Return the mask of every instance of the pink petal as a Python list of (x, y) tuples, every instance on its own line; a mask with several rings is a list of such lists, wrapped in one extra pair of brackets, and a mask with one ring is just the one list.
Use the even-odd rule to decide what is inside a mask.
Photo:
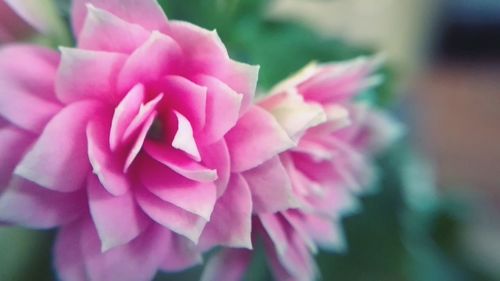
[(178, 112), (174, 111), (174, 114), (177, 120), (177, 130), (174, 136), (172, 143), (172, 147), (173, 147), (186, 153), (189, 157), (198, 162), (201, 160), (201, 157), (195, 140), (193, 134), (193, 130), (189, 121), (183, 115)]
[(250, 264), (252, 256), (252, 252), (247, 250), (225, 249), (212, 256), (206, 266), (200, 279), (202, 281), (217, 281), (221, 280), (228, 281), (239, 281), (243, 279), (248, 268)]
[(227, 67), (221, 67), (219, 72), (212, 74), (216, 77), (222, 81), (232, 89), (236, 92), (242, 95), (242, 100), (240, 110), (240, 115), (243, 115), (250, 107), (253, 101), (255, 95), (258, 78), (259, 68), (261, 67), (246, 64), (231, 60), (230, 60)]
[(133, 142), (132, 147), (125, 161), (124, 172), (126, 173), (134, 161), (141, 151), (142, 149), (148, 133), (150, 130), (157, 115), (155, 111), (149, 118), (145, 120), (143, 126), (139, 132), (134, 143)]
[(100, 109), (101, 104), (91, 101), (82, 101), (70, 105), (65, 108), (51, 120), (39, 138), (34, 145), (16, 168), (15, 173), (44, 187), (58, 191), (65, 192), (70, 192), (80, 189), (90, 168), (85, 139), (85, 130), (88, 120)]
[(199, 182), (212, 182), (217, 179), (217, 171), (206, 167), (199, 163), (194, 161), (190, 158), (181, 152), (165, 146), (159, 145), (154, 142), (147, 142), (145, 145), (145, 150), (152, 158), (165, 165), (177, 173), (191, 180)]
[(251, 235), (252, 229), (251, 223), (252, 209), (252, 202), (249, 188), (243, 177), (237, 174), (233, 174), (230, 181), (227, 189), (217, 202), (210, 221), (205, 228), (200, 239), (200, 247), (203, 249), (208, 249), (218, 245), (232, 247), (245, 248), (252, 249)]
[(97, 8), (90, 4), (87, 4), (87, 16), (81, 32), (78, 39), (78, 47), (83, 49), (104, 51), (130, 54), (147, 40), (150, 32), (139, 25), (125, 21), (122, 19), (108, 12), (108, 11)]
[(168, 231), (170, 239), (169, 243), (165, 246), (168, 250), (166, 255), (161, 265), (161, 269), (170, 272), (175, 271), (179, 271), (202, 263), (202, 257), (199, 251), (194, 243), (184, 237), (174, 233)]
[(81, 245), (89, 280), (96, 281), (108, 281), (112, 280), (129, 281), (149, 281), (153, 279), (166, 254), (169, 250), (168, 245), (169, 237), (166, 233), (168, 230), (153, 224), (143, 233), (138, 237), (129, 243), (112, 249), (104, 253), (101, 252), (100, 243), (96, 230), (90, 221), (86, 221), (83, 227)]
[(216, 199), (216, 189), (214, 183), (203, 183), (189, 180), (155, 161), (144, 157), (141, 168), (140, 179), (147, 189), (163, 200), (172, 204), (178, 207), (201, 217), (208, 221), (212, 213)]
[(122, 137), (122, 142), (127, 142), (131, 140), (144, 126), (145, 122), (150, 119), (151, 115), (155, 114), (157, 107), (163, 99), (164, 95), (160, 94), (153, 99), (149, 101), (145, 104), (140, 106), (137, 114), (128, 125)]
[[(55, 98), (54, 90), (54, 81), (56, 66), (58, 63), (58, 55), (51, 50), (42, 48), (19, 45), (11, 45), (0, 49), (0, 116), (22, 128), (36, 133), (40, 133), (49, 120), (59, 111), (61, 107)], [(28, 111), (31, 114), (24, 114)]]
[(320, 104), (312, 102), (305, 102), (302, 96), (295, 92), (291, 91), (283, 94), (270, 96), (259, 102), (259, 106), (263, 107), (275, 117), (278, 122), (284, 129), (292, 139), (296, 141), (300, 139), (305, 132), (309, 129), (327, 121), (327, 117), (325, 112)]
[(65, 225), (60, 229), (55, 242), (54, 251), (54, 262), (57, 273), (60, 280), (71, 281), (88, 281), (89, 279), (86, 272), (82, 250), (80, 244), (82, 232), (82, 221), (78, 220), (69, 224)]
[(85, 195), (82, 191), (70, 193), (59, 192), (48, 190), (22, 178), (17, 177), (13, 177), (5, 191), (0, 198), (0, 221), (6, 222), (33, 228), (50, 228), (67, 223), (79, 216), (85, 208)]
[(137, 190), (136, 192), (139, 205), (148, 216), (156, 222), (177, 233), (184, 236), (194, 242), (195, 242), (196, 244), (207, 221), (203, 218), (160, 199), (146, 190)]
[(80, 49), (60, 48), (62, 55), (61, 64), (60, 64), (56, 80), (56, 93), (59, 99), (65, 103), (69, 103), (84, 99), (97, 99), (112, 103), (120, 97), (115, 96), (116, 88), (116, 80), (119, 72), (125, 62), (126, 56), (122, 54), (108, 52), (84, 50)]
[(242, 173), (249, 186), (252, 195), (253, 207), (254, 213), (272, 213), (285, 210), (291, 208), (295, 208), (299, 206), (298, 202), (294, 195), (289, 177), (280, 160), (279, 157), (273, 157), (272, 159), (255, 168)]
[(146, 84), (149, 82), (155, 81), (168, 74), (174, 74), (179, 67), (181, 55), (181, 50), (178, 44), (171, 38), (157, 31), (153, 31), (147, 41), (133, 52), (127, 60), (118, 78), (118, 91), (125, 92), (138, 83), (142, 83)]
[(217, 171), (217, 178), (215, 182), (214, 182), (217, 188), (217, 197), (220, 197), (226, 190), (230, 175), (230, 159), (228, 149), (226, 144), (224, 140), (208, 145), (200, 146), (200, 153), (202, 157), (204, 165), (208, 167)]
[(138, 207), (131, 192), (118, 196), (110, 195), (104, 188), (95, 176), (89, 175), (88, 184), (87, 188), (88, 192), (90, 212), (97, 229), (101, 242), (101, 248), (103, 252), (115, 247), (123, 245), (130, 242), (142, 233), (149, 224), (150, 220), (146, 217)]
[(207, 96), (207, 88), (200, 86), (182, 76), (169, 75), (158, 81), (156, 92), (164, 93), (166, 102), (168, 100), (168, 106), (185, 116), (190, 122), (195, 133), (201, 130), (205, 124), (206, 112), (205, 112)]
[(22, 157), (27, 150), (29, 146), (35, 139), (31, 134), (10, 126), (0, 128), (0, 194), (6, 186), (11, 178), (13, 172), (17, 164), (22, 158)]
[(289, 138), (287, 134), (270, 114), (257, 106), (253, 106), (245, 115), (243, 115), (234, 128), (227, 133), (226, 139), (231, 158), (231, 168), (233, 172), (241, 172), (256, 167), (261, 164), (270, 159), (274, 156), (294, 146), (294, 142)]
[(201, 85), (205, 86), (208, 90), (207, 94), (206, 113), (206, 123), (202, 135), (202, 139), (204, 143), (212, 143), (221, 139), (230, 129), (234, 127), (238, 120), (242, 98), (242, 95), (235, 92), (230, 88), (218, 79), (204, 75), (196, 76), (196, 82)]
[(149, 30), (164, 30), (167, 24), (167, 19), (162, 9), (159, 5), (156, 0), (144, 0), (140, 1), (134, 0), (74, 0), (72, 5), (72, 21), (74, 33), (78, 36), (83, 27), (87, 12), (87, 3), (107, 11), (126, 21), (140, 25)]
[(110, 131), (110, 137), (109, 141), (111, 150), (115, 150), (120, 144), (127, 128), (134, 118), (139, 112), (139, 110), (144, 100), (144, 87), (142, 84), (138, 84), (128, 92), (116, 108), (114, 113)]
[(215, 31), (210, 31), (190, 23), (182, 21), (177, 21), (173, 20), (169, 22), (169, 34), (182, 48), (183, 54), (188, 61), (186, 66), (190, 73), (194, 74), (207, 73), (215, 73), (227, 64), (229, 60), (229, 57), (226, 49), (220, 38)]
[(20, 16), (12, 8), (10, 4), (8, 4), (4, 1), (0, 1), (0, 43), (6, 43), (22, 39), (26, 39), (26, 37), (32, 35), (34, 31), (33, 27), (29, 24)]
[(106, 118), (102, 116), (97, 116), (90, 121), (87, 128), (88, 158), (93, 168), (93, 172), (98, 176), (101, 183), (111, 194), (117, 196), (125, 194), (130, 188), (130, 184), (128, 178), (123, 172), (124, 164), (124, 160), (111, 152), (109, 145), (109, 127), (110, 121)]

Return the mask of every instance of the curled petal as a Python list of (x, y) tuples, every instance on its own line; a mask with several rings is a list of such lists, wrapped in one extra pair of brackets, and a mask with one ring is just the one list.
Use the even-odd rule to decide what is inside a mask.
[(243, 280), (246, 271), (251, 262), (252, 252), (247, 250), (231, 249), (225, 249), (211, 257), (205, 268), (201, 278), (199, 279), (202, 281), (217, 281), (221, 280), (230, 281), (236, 281)]
[(82, 101), (70, 105), (65, 108), (49, 122), (39, 138), (30, 150), (16, 168), (15, 173), (44, 187), (58, 191), (67, 192), (71, 192), (80, 189), (90, 168), (87, 152), (87, 146), (85, 132), (87, 124), (91, 117), (99, 110), (101, 105), (93, 101)]
[(218, 200), (213, 213), (212, 218), (205, 228), (200, 240), (200, 246), (204, 249), (208, 249), (215, 246), (240, 247), (252, 249), (251, 234), (251, 225), (252, 203), (250, 191), (248, 186), (243, 177), (237, 174), (233, 174), (226, 190), (222, 196)]
[(78, 217), (85, 208), (85, 193), (81, 191), (66, 193), (48, 190), (22, 178), (18, 177), (13, 177), (5, 191), (0, 198), (0, 221), (11, 223), (28, 227), (45, 229), (61, 225), (69, 222)]
[(294, 142), (290, 139), (288, 135), (268, 112), (257, 106), (253, 106), (245, 115), (243, 115), (234, 128), (231, 129), (225, 137), (231, 157), (231, 168), (233, 172), (239, 172), (251, 169), (263, 163), (278, 154), (294, 146)]
[(90, 212), (93, 220), (97, 229), (98, 234), (101, 241), (101, 248), (103, 252), (115, 247), (128, 243), (141, 234), (149, 224), (150, 220), (145, 216), (137, 205), (131, 192), (129, 192), (119, 196), (115, 196), (108, 193), (95, 176), (90, 175), (88, 179), (88, 185), (87, 189), (88, 193)]
[(122, 19), (104, 10), (97, 8), (92, 5), (87, 5), (88, 10), (86, 19), (78, 39), (78, 47), (84, 49), (123, 53), (130, 54), (147, 40), (150, 32), (139, 25), (125, 21)]
[(96, 99), (109, 102), (113, 102), (119, 98), (114, 95), (116, 87), (116, 80), (119, 72), (125, 62), (126, 56), (123, 54), (99, 51), (65, 48), (60, 48), (62, 57), (60, 63), (56, 80), (56, 93), (58, 98), (65, 103), (69, 103), (84, 99)]
[(167, 23), (167, 19), (162, 9), (156, 0), (86, 0), (74, 0), (72, 4), (72, 21), (74, 33), (78, 36), (82, 29), (87, 13), (87, 6), (85, 5), (91, 4), (101, 9), (108, 11), (126, 21), (140, 25), (146, 29), (151, 30), (162, 30), (166, 28)]

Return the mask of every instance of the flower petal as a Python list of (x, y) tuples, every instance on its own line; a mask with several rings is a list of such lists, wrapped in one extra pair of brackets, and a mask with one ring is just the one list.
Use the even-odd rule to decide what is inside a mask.
[(147, 40), (129, 56), (118, 78), (118, 88), (119, 92), (125, 92), (138, 83), (142, 83), (147, 84), (148, 82), (155, 81), (168, 74), (175, 74), (176, 70), (180, 67), (181, 50), (178, 44), (171, 38), (157, 31), (153, 31)]
[(294, 146), (294, 142), (289, 138), (287, 134), (269, 113), (257, 106), (253, 106), (248, 112), (243, 115), (234, 128), (227, 133), (226, 138), (227, 143), (231, 158), (231, 168), (233, 172), (241, 172), (256, 167), (261, 164), (270, 159), (274, 156)]
[(272, 159), (253, 169), (246, 171), (242, 174), (249, 186), (251, 192), (254, 205), (253, 209), (254, 213), (272, 213), (285, 210), (291, 208), (295, 208), (299, 206), (298, 202), (294, 195), (289, 177), (280, 160), (276, 155)]
[(212, 256), (206, 266), (200, 279), (202, 281), (217, 281), (221, 280), (228, 281), (239, 281), (243, 279), (251, 261), (252, 252), (247, 250), (233, 249), (224, 249)]
[(177, 130), (172, 141), (172, 147), (173, 147), (186, 153), (189, 157), (198, 162), (201, 160), (201, 157), (195, 140), (193, 134), (193, 130), (189, 121), (189, 120), (177, 111), (174, 111), (174, 114), (177, 120)]
[(207, 96), (207, 89), (181, 76), (169, 75), (158, 81), (156, 85), (156, 91), (164, 94), (169, 106), (183, 115), (189, 120), (195, 133), (201, 130), (205, 124), (206, 112), (205, 112)]
[(18, 129), (11, 126), (0, 127), (0, 194), (6, 186), (10, 180), (13, 172), (18, 162), (19, 162), (31, 143), (35, 140), (34, 136), (28, 133)]
[(10, 45), (0, 49), (0, 116), (6, 119), (19, 127), (35, 133), (40, 133), (49, 120), (59, 111), (61, 107), (55, 98), (54, 90), (54, 79), (58, 62), (58, 56), (56, 52), (44, 48), (20, 45)]
[(19, 177), (13, 177), (5, 191), (0, 198), (0, 221), (6, 222), (33, 228), (40, 228), (42, 229), (55, 227), (69, 222), (78, 217), (85, 208), (85, 194), (81, 191), (71, 193), (51, 191)]
[(194, 161), (182, 153), (169, 147), (161, 146), (154, 142), (146, 142), (145, 147), (144, 145), (145, 150), (152, 158), (165, 165), (177, 173), (191, 180), (199, 182), (212, 182), (217, 179), (217, 171), (206, 167), (199, 163)]
[(72, 21), (74, 33), (78, 36), (78, 35), (82, 29), (87, 13), (87, 4), (92, 4), (115, 15), (128, 22), (138, 24), (149, 30), (164, 30), (167, 24), (167, 19), (162, 9), (156, 0), (86, 0), (74, 0), (72, 4)]
[(117, 196), (125, 194), (130, 188), (129, 180), (123, 171), (125, 158), (124, 160), (112, 153), (109, 147), (109, 127), (110, 121), (106, 118), (102, 116), (97, 116), (89, 122), (87, 128), (88, 158), (93, 168), (93, 172), (98, 176), (101, 183), (111, 194)]
[(97, 8), (90, 4), (87, 7), (87, 16), (78, 39), (78, 47), (84, 49), (123, 53), (130, 54), (147, 40), (150, 32), (139, 25), (125, 21), (105, 10)]
[(143, 84), (138, 84), (129, 91), (115, 109), (111, 126), (110, 132), (110, 136), (109, 140), (111, 149), (114, 150), (118, 147), (121, 142), (127, 128), (138, 113), (140, 108), (143, 103), (144, 99), (144, 92), (145, 90)]
[(34, 145), (16, 168), (15, 173), (44, 187), (58, 191), (65, 192), (70, 192), (80, 189), (90, 168), (90, 164), (88, 158), (85, 137), (85, 130), (88, 120), (100, 109), (100, 104), (92, 101), (81, 101), (83, 102), (73, 103), (65, 108), (50, 121), (39, 138)]
[(112, 280), (129, 281), (149, 281), (153, 279), (166, 254), (169, 250), (168, 245), (168, 230), (153, 224), (143, 233), (138, 237), (129, 243), (112, 249), (104, 253), (101, 252), (101, 247), (99, 238), (95, 229), (91, 222), (88, 221), (83, 225), (81, 245), (89, 280), (96, 281), (108, 281)]
[(86, 272), (82, 249), (80, 245), (82, 230), (82, 219), (68, 224), (61, 227), (57, 235), (54, 248), (54, 263), (59, 279), (67, 281), (88, 281), (89, 279)]
[(251, 221), (252, 211), (252, 202), (249, 188), (243, 177), (237, 174), (233, 174), (229, 182), (228, 188), (218, 200), (213, 211), (212, 218), (206, 226), (200, 239), (200, 247), (203, 249), (209, 249), (215, 246), (221, 245), (222, 246), (244, 248), (252, 249), (251, 235), (252, 229)]
[(203, 218), (199, 216), (178, 207), (157, 197), (146, 190), (140, 189), (136, 191), (138, 203), (147, 215), (156, 222), (177, 233), (184, 236), (197, 244), (198, 239), (207, 221)]
[(123, 245), (133, 240), (143, 232), (149, 224), (150, 221), (138, 207), (131, 192), (118, 196), (110, 195), (104, 188), (95, 176), (89, 175), (87, 187), (88, 192), (90, 212), (101, 241), (101, 248), (103, 252), (115, 247)]
[(243, 96), (234, 91), (218, 79), (205, 75), (198, 75), (195, 80), (198, 84), (205, 86), (208, 90), (207, 94), (206, 113), (206, 123), (201, 136), (201, 140), (205, 143), (212, 143), (221, 139), (229, 130), (235, 126), (239, 118), (240, 108)]
[(197, 265), (202, 263), (202, 258), (201, 254), (194, 243), (184, 237), (174, 233), (169, 232), (170, 239), (168, 244), (164, 246), (168, 249), (167, 253), (162, 264), (161, 265), (161, 269), (170, 272), (183, 270), (192, 266)]
[(225, 141), (222, 140), (215, 143), (208, 145), (200, 146), (200, 153), (202, 157), (204, 165), (212, 169), (216, 170), (217, 174), (217, 178), (214, 182), (217, 188), (217, 197), (219, 197), (225, 192), (230, 176), (230, 158), (227, 146)]
[(56, 93), (59, 99), (65, 103), (69, 103), (84, 99), (96, 99), (106, 101), (114, 101), (120, 98), (114, 95), (116, 87), (116, 80), (119, 72), (125, 62), (126, 56), (122, 54), (108, 52), (84, 50), (80, 49), (62, 48), (60, 48), (62, 57), (56, 80)]

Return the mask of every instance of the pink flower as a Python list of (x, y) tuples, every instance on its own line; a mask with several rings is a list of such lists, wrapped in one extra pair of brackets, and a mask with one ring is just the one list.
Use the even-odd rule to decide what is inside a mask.
[(58, 14), (56, 3), (52, 0), (39, 0), (35, 1), (23, 0), (0, 0), (0, 43), (4, 43), (24, 39), (39, 32), (49, 36), (54, 37), (60, 41), (65, 40), (66, 32), (63, 23)]
[[(290, 136), (298, 142), (298, 146), (280, 154), (279, 159), (290, 179), (293, 196), (298, 203), (297, 207), (277, 212), (256, 212), (254, 218), (254, 241), (263, 238), (267, 255), (277, 280), (314, 280), (318, 272), (312, 255), (320, 249), (339, 250), (345, 248), (340, 222), (341, 216), (357, 208), (356, 194), (366, 189), (373, 177), (371, 158), (376, 148), (382, 144), (380, 140), (387, 142), (392, 139), (387, 136), (380, 136), (378, 130), (391, 125), (374, 110), (359, 105), (354, 99), (356, 95), (378, 82), (379, 78), (372, 75), (377, 61), (362, 59), (342, 63), (321, 65), (314, 64), (307, 67), (297, 75), (282, 83), (258, 104), (273, 114)], [(228, 249), (218, 254), (211, 260), (203, 277), (203, 281), (226, 280), (239, 280), (245, 271), (252, 253), (246, 250)], [(231, 264), (231, 271), (226, 267), (227, 262)], [(387, 133), (392, 130), (380, 130)]]
[[(251, 217), (253, 209), (272, 210), (276, 199), (288, 209), (288, 204), (279, 188), (272, 192), (265, 190), (273, 183), (287, 181), (286, 171), (273, 176), (265, 167), (282, 169), (276, 156), (295, 144), (271, 114), (252, 103), (259, 68), (231, 60), (217, 34), (185, 22), (168, 20), (155, 0), (75, 0), (73, 8), (73, 26), (79, 45), (75, 48), (61, 48), (61, 53), (31, 46), (8, 46), (0, 49), (0, 164), (0, 188), (4, 189), (0, 201), (0, 220), (33, 228), (61, 227), (55, 246), (55, 264), (61, 279), (66, 281), (151, 280), (158, 269), (179, 270), (198, 263), (201, 258), (199, 250), (218, 245), (251, 248)], [(270, 179), (269, 185), (260, 186), (265, 175)]]

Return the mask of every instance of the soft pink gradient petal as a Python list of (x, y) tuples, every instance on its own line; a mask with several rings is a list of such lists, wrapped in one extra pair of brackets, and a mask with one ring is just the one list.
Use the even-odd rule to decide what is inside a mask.
[(203, 218), (208, 221), (212, 213), (216, 199), (216, 186), (212, 183), (204, 183), (190, 180), (170, 169), (153, 160), (144, 157), (141, 164), (145, 167), (141, 171), (140, 178), (145, 187), (154, 194), (163, 200)]
[(165, 98), (168, 102), (168, 106), (185, 116), (190, 122), (193, 128), (194, 132), (200, 131), (205, 125), (206, 114), (205, 110), (207, 101), (207, 88), (199, 85), (182, 76), (170, 75), (156, 82), (157, 91), (164, 93)]
[(205, 75), (196, 76), (195, 82), (208, 88), (206, 107), (206, 123), (202, 133), (201, 139), (206, 143), (212, 143), (219, 140), (238, 122), (241, 103), (242, 99), (242, 95), (235, 92), (221, 81), (215, 78)]
[(38, 228), (42, 229), (55, 227), (69, 222), (78, 217), (85, 209), (85, 193), (80, 191), (69, 193), (48, 190), (22, 178), (18, 177), (13, 177), (7, 187), (7, 188), (0, 198), (0, 221), (19, 225), (32, 228)]
[(104, 116), (95, 116), (89, 123), (87, 127), (88, 157), (94, 173), (98, 176), (101, 182), (108, 192), (116, 196), (123, 195), (131, 188), (131, 184), (129, 180), (123, 173), (124, 163), (125, 159), (120, 159), (113, 156), (109, 147), (109, 129), (111, 121)]
[(273, 213), (291, 208), (299, 207), (298, 202), (292, 190), (292, 185), (287, 173), (278, 157), (276, 156), (255, 168), (242, 173), (251, 190), (253, 205), (253, 209), (254, 213)]
[(70, 281), (88, 281), (89, 279), (85, 267), (82, 250), (80, 244), (82, 232), (82, 223), (80, 220), (62, 226), (57, 235), (54, 247), (54, 264), (58, 275), (61, 280)]
[(78, 36), (83, 27), (84, 22), (87, 15), (87, 4), (91, 4), (97, 7), (110, 12), (128, 22), (138, 24), (149, 30), (164, 30), (167, 26), (167, 19), (162, 9), (156, 0), (74, 0), (72, 4), (72, 12), (71, 16), (74, 33)]
[(160, 145), (154, 142), (147, 142), (144, 147), (144, 150), (154, 159), (168, 167), (177, 173), (188, 179), (199, 182), (212, 182), (217, 179), (217, 171), (206, 167), (199, 163), (194, 161), (182, 152), (167, 146)]
[(204, 164), (208, 167), (217, 171), (217, 180), (214, 182), (217, 188), (217, 197), (219, 197), (223, 194), (227, 187), (228, 182), (230, 177), (230, 158), (227, 146), (224, 140), (208, 145), (202, 146), (200, 148), (200, 153), (202, 157)]
[(238, 281), (243, 280), (243, 278), (251, 261), (252, 252), (247, 250), (231, 249), (224, 249), (212, 256), (206, 266), (200, 279), (200, 281), (218, 281), (222, 280), (227, 281)]
[(55, 99), (53, 82), (58, 61), (57, 55), (54, 51), (44, 48), (25, 45), (10, 45), (0, 49), (0, 116), (6, 119), (21, 128), (37, 133), (41, 132), (46, 123), (62, 108)]
[(191, 158), (198, 163), (201, 159), (201, 157), (195, 140), (193, 134), (193, 129), (188, 119), (177, 111), (174, 111), (174, 115), (177, 120), (177, 130), (172, 141), (172, 147), (184, 152)]
[(260, 67), (246, 64), (231, 60), (226, 68), (221, 68), (219, 73), (213, 75), (226, 84), (236, 92), (242, 95), (242, 101), (240, 109), (240, 115), (243, 115), (251, 106), (254, 98), (257, 85), (258, 78), (258, 74)]
[(130, 54), (146, 41), (149, 36), (150, 32), (139, 25), (125, 21), (105, 10), (100, 9), (93, 6), (89, 5), (86, 19), (78, 39), (78, 47), (83, 49), (104, 51)]
[(144, 101), (144, 92), (145, 90), (143, 84), (138, 84), (129, 91), (115, 109), (111, 125), (110, 132), (110, 136), (109, 141), (111, 150), (116, 150), (121, 143), (127, 128), (135, 117), (138, 115), (140, 108)]
[(245, 115), (243, 115), (234, 128), (231, 129), (226, 136), (228, 148), (231, 158), (231, 170), (234, 172), (241, 172), (256, 167), (280, 153), (294, 146), (294, 142), (289, 138), (287, 134), (276, 121), (273, 116), (264, 110), (257, 106), (253, 106)]
[(56, 191), (71, 192), (82, 188), (87, 174), (90, 169), (87, 153), (85, 132), (88, 120), (100, 109), (100, 104), (93, 101), (82, 101), (70, 105), (65, 108), (49, 122), (39, 138), (30, 150), (16, 168), (15, 173), (42, 186)]
[(3, 127), (0, 127), (0, 194), (6, 187), (11, 178), (12, 173), (31, 143), (34, 142), (35, 138), (34, 136), (26, 132), (11, 126), (7, 126)]
[(218, 199), (210, 221), (205, 228), (200, 239), (200, 247), (204, 249), (209, 249), (215, 246), (222, 246), (244, 248), (252, 249), (251, 232), (251, 227), (252, 201), (249, 188), (243, 177), (237, 174), (232, 174), (228, 187), (224, 194)]
[(193, 266), (201, 264), (203, 260), (201, 253), (196, 249), (196, 245), (191, 241), (181, 236), (171, 232), (169, 232), (169, 242), (164, 247), (168, 248), (166, 255), (160, 267), (163, 270), (170, 271), (180, 271)]
[(118, 78), (118, 91), (121, 92), (127, 91), (137, 83), (148, 83), (159, 79), (168, 74), (176, 74), (180, 66), (182, 56), (181, 49), (177, 42), (168, 36), (157, 31), (153, 31), (147, 40), (129, 56)]
[(84, 99), (94, 99), (112, 102), (120, 98), (113, 94), (116, 88), (116, 80), (119, 72), (126, 60), (126, 56), (123, 54), (107, 52), (65, 48), (60, 48), (61, 52), (61, 62), (56, 80), (56, 93), (59, 99), (65, 103), (70, 103)]
[(23, 18), (17, 14), (10, 5), (4, 1), (0, 1), (0, 43), (6, 43), (17, 40), (22, 39), (34, 33), (33, 27), (28, 24)]
[(150, 220), (142, 212), (135, 201), (131, 191), (120, 196), (116, 196), (109, 194), (94, 175), (90, 175), (88, 179), (87, 189), (88, 193), (90, 212), (98, 233), (101, 243), (101, 248), (103, 252), (115, 247), (123, 245), (131, 241), (142, 233), (149, 224)]
[(168, 33), (182, 48), (186, 65), (185, 66), (189, 71), (190, 74), (208, 73), (216, 73), (225, 68), (229, 58), (226, 48), (220, 38), (215, 31), (210, 31), (190, 23), (182, 21), (171, 20), (169, 23), (169, 29)]
[(203, 229), (207, 221), (203, 218), (163, 200), (146, 190), (136, 190), (137, 200), (142, 209), (148, 216), (159, 224), (164, 226), (172, 231), (184, 236), (194, 242), (197, 243)]
[(134, 161), (141, 151), (145, 142), (147, 135), (150, 130), (157, 115), (157, 113), (155, 112), (147, 118), (145, 121), (135, 140), (125, 161), (124, 171), (126, 174)]
[(129, 243), (112, 249), (104, 253), (101, 252), (100, 243), (97, 233), (91, 221), (87, 221), (83, 224), (81, 245), (89, 280), (96, 281), (108, 281), (112, 280), (129, 281), (148, 281), (152, 280), (156, 272), (166, 255), (168, 248), (168, 230), (156, 225), (152, 225), (143, 233), (138, 237)]

